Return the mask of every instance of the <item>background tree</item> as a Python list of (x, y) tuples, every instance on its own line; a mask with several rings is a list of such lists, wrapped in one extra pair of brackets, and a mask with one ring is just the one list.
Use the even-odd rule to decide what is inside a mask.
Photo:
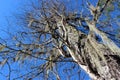
[[(120, 50), (118, 46), (114, 43), (112, 39), (117, 43), (119, 38), (115, 38), (116, 36), (113, 30), (118, 27), (116, 27), (115, 24), (119, 25), (119, 14), (113, 13), (114, 11), (118, 11), (119, 13), (120, 5), (120, 1), (118, 0), (100, 0), (92, 2), (93, 0), (87, 1), (89, 0), (78, 0), (74, 1), (70, 0), (66, 1), (62, 0), (38, 0), (37, 4), (36, 1), (31, 3), (32, 4), (22, 11), (25, 11), (19, 16), (16, 17), (21, 21), (21, 25), (25, 27), (24, 28), (20, 33), (19, 31), (19, 36), (14, 36), (14, 42), (10, 44), (5, 43), (1, 43), (1, 48), (0, 46), (1, 53), (6, 53), (8, 53), (4, 55), (2, 54), (3, 60), (1, 63), (2, 65), (7, 64), (9, 60), (12, 60), (13, 62), (20, 61), (24, 63), (30, 59), (34, 62), (35, 61), (31, 58), (36, 58), (37, 60), (41, 59), (41, 62), (37, 61), (36, 60), (37, 64), (35, 67), (35, 65), (30, 67), (33, 71), (30, 72), (15, 79), (21, 78), (25, 78), (29, 80), (33, 79), (36, 77), (41, 76), (45, 79), (51, 79), (52, 76), (56, 76), (53, 79), (61, 80), (62, 78), (60, 73), (60, 68), (64, 65), (70, 63), (67, 67), (71, 67), (70, 70), (76, 71), (75, 69), (77, 68), (77, 74), (79, 74), (80, 70), (77, 65), (82, 69), (89, 75), (91, 79), (96, 80), (119, 80), (120, 72), (120, 66), (119, 62), (120, 58)], [(73, 74), (69, 74), (67, 78), (69, 79), (71, 75), (74, 76)], [(68, 68), (66, 68), (66, 74), (68, 70)], [(111, 28), (112, 29), (111, 31), (107, 31)]]

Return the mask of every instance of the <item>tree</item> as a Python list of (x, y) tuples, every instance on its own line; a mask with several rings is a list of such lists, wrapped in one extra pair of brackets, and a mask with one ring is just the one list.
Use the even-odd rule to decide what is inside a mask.
[[(34, 2), (29, 6), (30, 10), (25, 10), (24, 15), (19, 16), (19, 17), (23, 22), (24, 26), (27, 26), (26, 30), (21, 32), (20, 36), (14, 36), (15, 43), (14, 47), (9, 46), (1, 43), (1, 47), (0, 50), (4, 52), (5, 51), (9, 50), (8, 53), (12, 52), (16, 53), (12, 57), (12, 58), (14, 62), (19, 61), (19, 60), (24, 62), (27, 59), (32, 57), (35, 58), (45, 60), (38, 65), (34, 66), (34, 70), (36, 67), (37, 71), (36, 73), (30, 73), (34, 76), (31, 77), (31, 75), (27, 75), (27, 77), (30, 80), (35, 77), (40, 75), (43, 74), (46, 79), (48, 79), (51, 73), (56, 76), (56, 80), (60, 80), (60, 76), (57, 71), (57, 69), (61, 67), (57, 66), (63, 62), (71, 62), (76, 65), (80, 65), (78, 66), (85, 71), (93, 80), (118, 80), (120, 75), (120, 63), (119, 65), (120, 57), (120, 51), (119, 47), (110, 39), (115, 37), (113, 36), (116, 36), (109, 31), (105, 31), (105, 28), (115, 27), (112, 21), (115, 20), (115, 21), (119, 20), (119, 17), (114, 17), (115, 19), (111, 18), (112, 16), (111, 17), (112, 12), (118, 9), (120, 9), (120, 1), (118, 0), (99, 0), (95, 2), (95, 4), (87, 0), (84, 1), (80, 0), (73, 1), (80, 4), (76, 5), (69, 5), (72, 1), (73, 0), (68, 1), (60, 0), (41, 0), (34, 4)], [(3, 60), (4, 64), (7, 63), (7, 59)], [(5, 47), (4, 51), (2, 48)], [(24, 41), (26, 40), (27, 42)]]

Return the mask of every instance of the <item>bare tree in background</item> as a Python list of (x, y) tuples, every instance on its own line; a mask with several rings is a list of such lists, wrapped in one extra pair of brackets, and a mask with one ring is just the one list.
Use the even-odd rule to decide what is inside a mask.
[[(46, 61), (42, 64), (41, 64), (36, 67), (35, 66), (33, 67), (37, 69), (37, 73), (30, 73), (34, 76), (29, 75), (29, 80), (43, 74), (45, 78), (43, 79), (48, 79), (50, 74), (51, 73), (55, 75), (57, 80), (61, 80), (61, 78), (57, 71), (58, 65), (58, 63), (67, 62), (69, 62), (74, 63), (75, 67), (77, 64), (81, 68), (94, 80), (119, 80), (120, 72), (120, 50), (118, 46), (111, 40), (109, 36), (115, 36), (109, 31), (105, 31), (104, 28), (110, 28), (109, 26), (115, 27), (111, 22), (113, 19), (116, 23), (118, 19), (118, 18), (112, 19), (109, 14), (117, 8), (118, 9), (120, 4), (120, 0), (98, 0), (93, 6), (93, 3), (88, 0), (75, 0), (76, 4), (77, 5), (70, 5), (72, 1), (72, 0), (67, 1), (57, 0), (39, 0), (38, 3), (32, 3), (31, 6), (30, 10), (25, 11), (24, 15), (21, 15), (21, 20), (23, 20), (23, 24), (29, 29), (28, 31), (24, 31), (19, 34), (23, 37), (19, 37), (15, 36), (14, 40), (19, 43), (15, 45), (15, 47), (8, 46), (1, 43), (1, 47), (0, 48), (1, 52), (4, 51), (9, 50), (14, 52), (15, 53), (13, 57), (11, 58), (15, 61), (23, 61), (27, 58), (31, 57), (44, 60)], [(19, 40), (24, 37), (25, 38), (26, 38), (28, 42), (29, 43), (25, 43), (24, 40)], [(7, 62), (8, 58), (3, 60), (2, 64), (8, 63)], [(116, 3), (116, 8), (115, 6)], [(8, 49), (3, 49), (6, 48)]]

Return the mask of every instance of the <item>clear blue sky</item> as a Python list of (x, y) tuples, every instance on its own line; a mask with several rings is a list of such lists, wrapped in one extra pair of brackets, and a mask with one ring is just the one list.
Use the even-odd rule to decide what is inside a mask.
[[(24, 4), (24, 2), (28, 1), (26, 0), (0, 0), (0, 37), (5, 38), (7, 37), (7, 35), (4, 31), (5, 29), (5, 32), (8, 27), (8, 24), (7, 19), (8, 17), (8, 19), (12, 17), (11, 16), (14, 14), (12, 13), (17, 13), (15, 12), (19, 11), (20, 6)], [(5, 76), (7, 73), (8, 75), (8, 66), (5, 66), (5, 67), (1, 69), (0, 67), (0, 72), (3, 72)], [(0, 74), (0, 80), (5, 80), (7, 79)], [(10, 25), (9, 28), (11, 27)], [(0, 60), (1, 62), (1, 58)]]
[[(7, 36), (3, 30), (7, 30), (6, 29), (8, 26), (7, 18), (8, 20), (9, 22), (9, 18), (10, 20), (15, 12), (16, 14), (19, 10), (20, 12), (20, 7), (28, 1), (30, 0), (0, 0), (0, 37), (7, 37)], [(10, 25), (9, 28), (11, 27)]]

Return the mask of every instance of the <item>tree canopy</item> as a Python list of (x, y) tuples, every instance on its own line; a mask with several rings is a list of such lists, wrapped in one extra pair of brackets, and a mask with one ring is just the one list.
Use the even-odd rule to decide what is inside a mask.
[[(27, 65), (27, 70), (23, 75), (24, 71), (19, 71), (22, 73), (13, 80), (19, 79), (32, 80), (36, 79), (49, 80), (62, 80), (65, 78), (70, 80), (76, 77), (77, 80), (84, 80), (88, 79), (88, 75), (92, 80), (119, 80), (120, 72), (120, 52), (119, 43), (120, 9), (120, 0), (36, 0), (25, 6), (21, 13), (16, 16), (17, 23), (22, 29), (16, 32), (18, 34), (10, 34), (11, 38), (11, 42), (1, 39), (0, 46), (0, 56), (2, 60), (0, 63), (3, 67), (6, 63), (9, 68), (9, 72), (8, 76), (9, 80), (10, 80), (14, 71), (10, 68), (13, 63)], [(87, 78), (84, 77), (85, 73), (87, 74)]]

